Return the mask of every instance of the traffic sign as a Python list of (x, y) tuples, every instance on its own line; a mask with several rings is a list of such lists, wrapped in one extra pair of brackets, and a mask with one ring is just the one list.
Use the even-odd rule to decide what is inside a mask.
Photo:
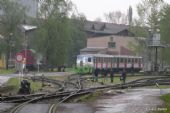
[(17, 53), (16, 56), (16, 61), (18, 62), (22, 62), (23, 60), (23, 54), (21, 53)]

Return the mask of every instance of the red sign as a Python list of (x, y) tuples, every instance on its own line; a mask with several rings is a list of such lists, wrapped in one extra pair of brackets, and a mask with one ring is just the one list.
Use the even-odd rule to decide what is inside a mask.
[(24, 57), (23, 58), (23, 54), (21, 53), (17, 53), (16, 56), (16, 61), (18, 62), (22, 62)]

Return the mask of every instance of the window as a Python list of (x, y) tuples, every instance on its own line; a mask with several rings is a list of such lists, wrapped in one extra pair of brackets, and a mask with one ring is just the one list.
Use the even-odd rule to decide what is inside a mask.
[(89, 62), (91, 62), (91, 58), (89, 56), (88, 61)]
[(122, 58), (120, 58), (120, 63), (123, 63), (124, 61), (124, 59)]
[(120, 61), (120, 59), (118, 58), (116, 58), (116, 62), (119, 63)]
[(128, 58), (128, 63), (131, 63), (131, 58)]
[(101, 62), (101, 58), (99, 56), (98, 58), (98, 62), (100, 63)]
[(110, 42), (113, 42), (114, 38), (115, 37), (110, 37)]
[(127, 58), (124, 58), (124, 63), (127, 63)]
[(115, 48), (116, 47), (116, 43), (114, 42), (108, 42), (108, 48)]

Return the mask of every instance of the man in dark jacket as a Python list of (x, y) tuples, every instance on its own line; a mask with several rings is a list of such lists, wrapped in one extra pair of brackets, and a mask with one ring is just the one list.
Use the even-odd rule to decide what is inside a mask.
[(98, 78), (99, 70), (97, 67), (94, 71), (95, 78), (95, 82), (98, 82)]
[(113, 83), (114, 77), (114, 70), (112, 68), (110, 71), (110, 75), (111, 83)]
[(121, 79), (125, 85), (125, 83), (127, 74), (126, 75), (126, 71), (127, 70), (123, 69), (121, 77)]

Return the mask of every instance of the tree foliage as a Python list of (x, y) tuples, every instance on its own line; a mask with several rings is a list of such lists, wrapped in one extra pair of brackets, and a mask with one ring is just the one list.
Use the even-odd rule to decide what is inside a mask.
[[(170, 27), (170, 20), (169, 22), (170, 18), (170, 5), (166, 5), (162, 11), (161, 14), (160, 29), (161, 36), (161, 40), (162, 40), (164, 44), (170, 44), (170, 31), (169, 33)], [(163, 59), (168, 63), (166, 64), (170, 64), (169, 56), (170, 56), (169, 48), (165, 48), (163, 52)]]
[(152, 31), (153, 32), (157, 32), (155, 31), (159, 28), (160, 12), (164, 5), (164, 1), (162, 0), (142, 0), (142, 2), (137, 5), (137, 10), (139, 18), (138, 21), (140, 22), (141, 26), (145, 26), (149, 27)]
[(149, 36), (147, 29), (148, 31), (148, 28), (144, 26), (142, 26), (140, 22), (137, 20), (135, 18), (132, 24), (129, 28), (129, 30), (133, 33), (135, 33), (133, 34), (137, 37), (148, 37), (148, 34)]
[(86, 35), (84, 31), (84, 26), (86, 19), (84, 15), (72, 15), (70, 23), (71, 23), (71, 38), (69, 46), (69, 49), (68, 62), (70, 65), (75, 65), (76, 61), (77, 55), (80, 54), (80, 49), (84, 48), (86, 45)]
[(8, 63), (10, 51), (12, 48), (14, 52), (19, 47), (21, 43), (18, 42), (20, 42), (20, 38), (18, 30), (18, 26), (22, 23), (25, 13), (25, 8), (21, 6), (16, 2), (12, 0), (0, 0), (0, 8), (1, 12), (0, 21), (0, 33), (2, 37), (1, 38), (0, 44), (1, 52), (2, 53), (5, 55), (6, 61), (6, 67), (8, 70)]
[(70, 41), (69, 30), (68, 22), (67, 18), (62, 18), (61, 20), (49, 19), (44, 21), (42, 24), (38, 25), (38, 29), (39, 28), (37, 32), (37, 36), (35, 42), (36, 42), (35, 47), (36, 45), (36, 50), (41, 53), (44, 57), (44, 60), (46, 64), (56, 66), (56, 65), (60, 65), (64, 63), (66, 59), (66, 57), (68, 45), (69, 39)]
[[(35, 44), (34, 44), (37, 51), (38, 52), (42, 54), (44, 58), (44, 63), (51, 66), (59, 66), (64, 64), (69, 61), (73, 62), (77, 53), (83, 44), (82, 43), (84, 37), (82, 37), (82, 31), (81, 22), (80, 24), (78, 20), (78, 24), (68, 18), (72, 8), (72, 4), (70, 1), (62, 0), (46, 0), (41, 4), (39, 16), (43, 19), (38, 19), (38, 26), (37, 35), (35, 40)], [(79, 41), (81, 42), (76, 42)]]
[[(130, 26), (130, 30), (135, 34), (135, 36), (139, 37), (143, 37), (148, 38), (150, 36), (149, 32), (150, 30), (152, 34), (153, 33), (157, 32), (157, 29), (159, 29), (159, 22), (161, 17), (160, 13), (162, 8), (163, 8), (164, 4), (163, 0), (142, 0), (137, 6), (137, 11), (139, 18), (133, 20), (132, 26)], [(139, 43), (139, 47), (134, 47), (137, 48), (141, 51), (147, 48), (143, 48), (146, 46), (146, 43)], [(140, 44), (145, 44), (145, 46), (143, 45)]]
[(128, 23), (128, 19), (127, 15), (123, 13), (120, 11), (111, 11), (113, 12), (105, 13), (104, 16), (107, 22), (119, 24), (127, 24)]

